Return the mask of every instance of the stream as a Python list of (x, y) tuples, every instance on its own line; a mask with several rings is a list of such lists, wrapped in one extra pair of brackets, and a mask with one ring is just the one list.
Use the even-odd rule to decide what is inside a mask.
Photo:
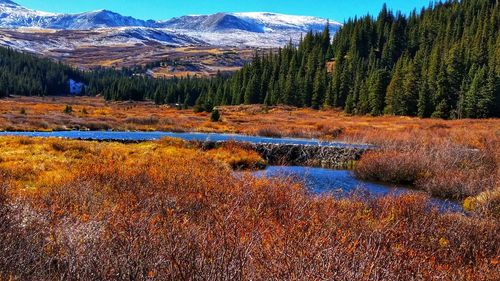
[[(166, 137), (178, 138), (188, 141), (207, 141), (218, 142), (233, 141), (257, 144), (277, 144), (333, 147), (346, 148), (358, 148), (365, 149), (373, 147), (367, 144), (353, 144), (341, 142), (329, 142), (313, 139), (281, 138), (275, 138), (230, 134), (200, 133), (149, 132), (127, 132), (105, 131), (56, 131), (54, 132), (0, 132), (0, 136), (54, 137), (71, 139), (94, 140), (139, 141), (157, 140)], [(375, 183), (363, 181), (356, 178), (350, 170), (334, 170), (318, 168), (291, 166), (271, 166), (263, 171), (252, 172), (255, 176), (272, 178), (281, 177), (286, 177), (303, 182), (311, 194), (316, 195), (332, 194), (336, 196), (347, 196), (354, 191), (365, 192), (371, 196), (384, 196), (390, 194), (397, 195), (412, 192), (417, 192), (406, 187), (381, 183)], [(431, 204), (444, 211), (461, 211), (462, 209), (459, 203), (438, 198), (431, 198)]]
[[(355, 192), (358, 194), (366, 194), (369, 196), (379, 197), (389, 195), (399, 195), (418, 192), (406, 186), (395, 185), (365, 181), (356, 178), (353, 172), (348, 170), (335, 170), (319, 168), (292, 166), (269, 166), (266, 170), (253, 172), (251, 173), (257, 177), (280, 178), (287, 178), (304, 183), (309, 193), (316, 196), (328, 195), (332, 195), (338, 198), (346, 197)], [(439, 198), (430, 198), (430, 206), (436, 207), (441, 211), (459, 212), (463, 209), (458, 202), (446, 200)]]

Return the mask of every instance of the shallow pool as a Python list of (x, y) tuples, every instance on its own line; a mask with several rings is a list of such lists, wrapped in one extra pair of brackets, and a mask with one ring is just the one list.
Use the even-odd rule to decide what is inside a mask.
[[(252, 173), (259, 177), (267, 177), (272, 178), (283, 177), (290, 178), (297, 181), (303, 182), (307, 188), (311, 193), (316, 195), (331, 194), (339, 197), (348, 196), (354, 192), (359, 192), (366, 193), (367, 196), (382, 196), (391, 194), (396, 195), (400, 195), (406, 193), (418, 192), (407, 187), (401, 186), (377, 183), (363, 181), (355, 177), (352, 171), (344, 170), (333, 170), (320, 168), (302, 167), (294, 166), (290, 167), (280, 166), (270, 166), (265, 170)], [(436, 198), (431, 198), (431, 204), (444, 211), (461, 211), (462, 209), (459, 203), (452, 201)]]

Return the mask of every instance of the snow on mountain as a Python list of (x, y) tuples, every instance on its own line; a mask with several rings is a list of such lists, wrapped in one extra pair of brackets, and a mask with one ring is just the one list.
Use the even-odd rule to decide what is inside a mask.
[(219, 13), (211, 15), (185, 16), (162, 22), (159, 22), (155, 25), (158, 27), (182, 30), (213, 32), (221, 32), (231, 30), (241, 30), (251, 32), (264, 32), (261, 26), (255, 24), (247, 21), (231, 14), (223, 13)]
[[(257, 33), (263, 33), (289, 31), (306, 33), (311, 30), (315, 32), (322, 31), (328, 22), (328, 20), (320, 18), (307, 16), (299, 16), (260, 12), (251, 12), (249, 13), (219, 13), (211, 15), (203, 15), (187, 16), (176, 18), (166, 21), (157, 23), (157, 27), (162, 27), (192, 31), (215, 32), (222, 32), (238, 30)], [(330, 26), (334, 32), (342, 25), (337, 22), (330, 22)]]
[(92, 29), (106, 27), (143, 26), (148, 26), (151, 22), (136, 19), (131, 17), (127, 17), (107, 10), (101, 10), (90, 12), (75, 14), (58, 14), (50, 13), (28, 9), (17, 4), (9, 0), (0, 0), (0, 27), (5, 28), (35, 28), (58, 29), (64, 29), (77, 30)]
[(337, 31), (341, 24), (337, 22), (333, 22), (326, 19), (304, 16), (283, 15), (283, 14), (257, 12), (255, 13), (220, 13), (212, 15), (202, 15), (186, 16), (159, 23), (157, 26), (181, 32), (192, 37), (197, 38), (211, 45), (219, 46), (246, 47), (280, 47), (290, 42), (288, 41), (298, 42), (303, 35), (309, 31), (318, 32), (322, 31), (329, 22), (331, 32)]
[(137, 27), (122, 27), (120, 28), (113, 28), (101, 29), (99, 33), (101, 41), (116, 42), (118, 41), (123, 44), (126, 43), (140, 44), (140, 43), (153, 41), (159, 43), (172, 46), (208, 45), (207, 43), (197, 38), (189, 36), (184, 34), (162, 29)]
[(0, 0), (0, 26), (3, 28), (33, 27), (42, 27), (48, 22), (51, 17), (58, 16), (55, 14), (32, 10), (23, 7), (9, 0)]
[(118, 28), (103, 28), (90, 31), (88, 30), (43, 30), (27, 29), (5, 30), (0, 29), (0, 45), (41, 54), (48, 52), (63, 50), (74, 50), (93, 46), (104, 47), (129, 46), (145, 45), (152, 43), (158, 43), (163, 45), (175, 47), (188, 46), (203, 46), (209, 44), (199, 39), (184, 34), (151, 28), (135, 27), (120, 27)]
[(148, 26), (148, 22), (130, 17), (126, 17), (108, 10), (99, 10), (97, 11), (89, 12), (78, 14), (64, 14), (55, 16), (51, 18), (45, 28), (61, 29), (80, 30), (100, 28), (113, 27), (142, 26)]
[(295, 30), (305, 32), (312, 30), (315, 31), (322, 31), (328, 22), (332, 30), (337, 30), (341, 25), (340, 23), (329, 21), (326, 19), (308, 16), (300, 16), (271, 13), (261, 12), (249, 12), (247, 13), (234, 13), (233, 15), (237, 17), (262, 26), (264, 27), (266, 31)]
[[(58, 45), (69, 48), (80, 45), (106, 46), (116, 44), (140, 44), (152, 41), (167, 45), (205, 45), (247, 47), (277, 47), (286, 44), (289, 40), (298, 41), (303, 34), (310, 31), (320, 32), (329, 21), (331, 30), (335, 32), (342, 24), (315, 17), (286, 15), (273, 13), (220, 13), (209, 15), (184, 16), (164, 21), (141, 20), (104, 10), (75, 14), (56, 14), (32, 10), (21, 6), (10, 0), (0, 0), (0, 28), (21, 32), (16, 35), (12, 32), (3, 32), (0, 44), (16, 47), (16, 44), (25, 50), (42, 49), (45, 43), (48, 49)], [(65, 32), (55, 32), (50, 40), (42, 40), (42, 36), (33, 33), (31, 37), (26, 35), (30, 29), (56, 30)], [(75, 32), (87, 30), (89, 34), (87, 38), (78, 37), (81, 42), (71, 42), (68, 32)], [(9, 43), (9, 36), (17, 37)], [(44, 42), (30, 42), (30, 40), (41, 40)]]

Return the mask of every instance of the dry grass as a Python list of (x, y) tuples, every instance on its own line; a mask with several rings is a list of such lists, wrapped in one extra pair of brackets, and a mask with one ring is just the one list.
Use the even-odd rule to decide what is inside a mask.
[(489, 153), (492, 151), (468, 150), (454, 145), (425, 147), (420, 140), (416, 140), (415, 147), (402, 148), (398, 147), (386, 148), (365, 154), (356, 168), (357, 175), (367, 179), (373, 179), (388, 182), (412, 184), (416, 187), (427, 191), (435, 196), (449, 198), (462, 199), (468, 196), (472, 196), (496, 186), (495, 175), (498, 169), (496, 159)]
[[(155, 105), (151, 103), (105, 102), (99, 98), (80, 97), (76, 98), (32, 98), (20, 97), (0, 100), (0, 130), (59, 130), (66, 129), (115, 130), (135, 130), (148, 131), (155, 130), (181, 132), (188, 131), (236, 133), (277, 137), (290, 137), (317, 138), (352, 142), (371, 143), (380, 146), (380, 151), (365, 155), (358, 166), (357, 172), (360, 177), (385, 181), (409, 183), (434, 195), (457, 199), (467, 198), (475, 202), (474, 206), (491, 205), (500, 184), (500, 121), (496, 119), (482, 120), (457, 120), (451, 121), (387, 116), (383, 117), (349, 116), (334, 110), (319, 111), (282, 106), (278, 107), (244, 106), (220, 107), (221, 122), (210, 122), (209, 114)], [(73, 113), (69, 115), (62, 112), (67, 104), (73, 106)], [(478, 194), (482, 195), (481, 200), (473, 200)]]
[(366, 179), (397, 183), (407, 183), (418, 189), (424, 190), (434, 196), (461, 200), (465, 200), (466, 209), (481, 211), (499, 218), (500, 214), (500, 202), (499, 198), (500, 190), (500, 133), (497, 127), (478, 127), (476, 121), (469, 120), (471, 125), (465, 126), (465, 120), (462, 126), (451, 126), (447, 128), (437, 128), (433, 127), (426, 130), (416, 130), (394, 134), (386, 134), (384, 139), (374, 136), (365, 135), (365, 139), (370, 139), (372, 143), (379, 145), (379, 149), (364, 155), (355, 168), (356, 176)]
[(247, 147), (243, 144), (238, 143), (234, 142), (225, 142), (222, 146), (208, 151), (207, 154), (215, 159), (219, 160), (230, 165), (233, 170), (258, 170), (266, 167), (266, 163), (258, 153), (250, 147)]
[(159, 141), (132, 144), (88, 142), (69, 140), (19, 137), (0, 137), (0, 172), (8, 173), (12, 185), (15, 185), (16, 189), (25, 191), (36, 190), (55, 184), (63, 180), (65, 174), (69, 170), (77, 171), (82, 163), (88, 163), (99, 162), (102, 157), (121, 161), (122, 165), (129, 165), (133, 167), (135, 162), (153, 155), (160, 154), (170, 158), (185, 157), (209, 159), (221, 166), (225, 166), (228, 170), (233, 169), (253, 169), (265, 166), (265, 162), (257, 153), (237, 144), (227, 144), (217, 148), (202, 150), (195, 144), (185, 142), (181, 140), (165, 138)]
[[(0, 100), (0, 130), (52, 130), (60, 128), (72, 129), (78, 124), (82, 129), (88, 122), (104, 122), (116, 130), (175, 130), (213, 132), (225, 132), (258, 135), (259, 131), (273, 130), (283, 136), (298, 136), (331, 139), (364, 141), (380, 143), (388, 140), (403, 140), (416, 134), (429, 133), (441, 140), (447, 139), (455, 143), (475, 147), (481, 144), (481, 138), (489, 135), (498, 138), (499, 132), (499, 121), (494, 119), (486, 120), (465, 120), (449, 121), (400, 117), (378, 117), (348, 116), (338, 111), (332, 110), (319, 111), (307, 109), (299, 109), (288, 107), (240, 106), (220, 107), (222, 121), (214, 124), (210, 122), (209, 113), (195, 113), (191, 110), (179, 110), (165, 106), (158, 106), (148, 102), (106, 102), (100, 98), (84, 97), (17, 97)], [(63, 114), (65, 105), (72, 105), (73, 111), (72, 115)], [(135, 120), (158, 120), (158, 122), (143, 124)], [(27, 114), (20, 113), (23, 108)], [(83, 108), (87, 113), (83, 114)]]
[[(500, 221), (484, 217), (444, 214), (428, 209), (427, 198), (420, 195), (374, 199), (355, 198), (339, 200), (330, 197), (318, 198), (308, 196), (303, 186), (288, 181), (259, 179), (247, 175), (237, 176), (222, 162), (205, 152), (184, 146), (184, 142), (168, 139), (162, 141), (130, 145), (46, 139), (0, 138), (0, 273), (0, 279), (23, 280), (287, 280), (499, 280)], [(244, 149), (239, 146), (226, 149)]]

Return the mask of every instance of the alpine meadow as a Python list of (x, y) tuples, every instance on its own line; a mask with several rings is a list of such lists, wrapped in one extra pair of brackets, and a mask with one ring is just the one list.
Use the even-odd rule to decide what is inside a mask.
[[(389, 2), (361, 0), (348, 9), (342, 1), (311, 0), (286, 3), (277, 0), (238, 2), (226, 1), (204, 2), (123, 0), (119, 6), (106, 1), (72, 1), (71, 9), (61, 0), (46, 2), (0, 0), (0, 280), (409, 280), (500, 280), (500, 2), (496, 0), (394, 1)], [(153, 19), (141, 18), (146, 11)], [(332, 20), (344, 16), (343, 23)]]

